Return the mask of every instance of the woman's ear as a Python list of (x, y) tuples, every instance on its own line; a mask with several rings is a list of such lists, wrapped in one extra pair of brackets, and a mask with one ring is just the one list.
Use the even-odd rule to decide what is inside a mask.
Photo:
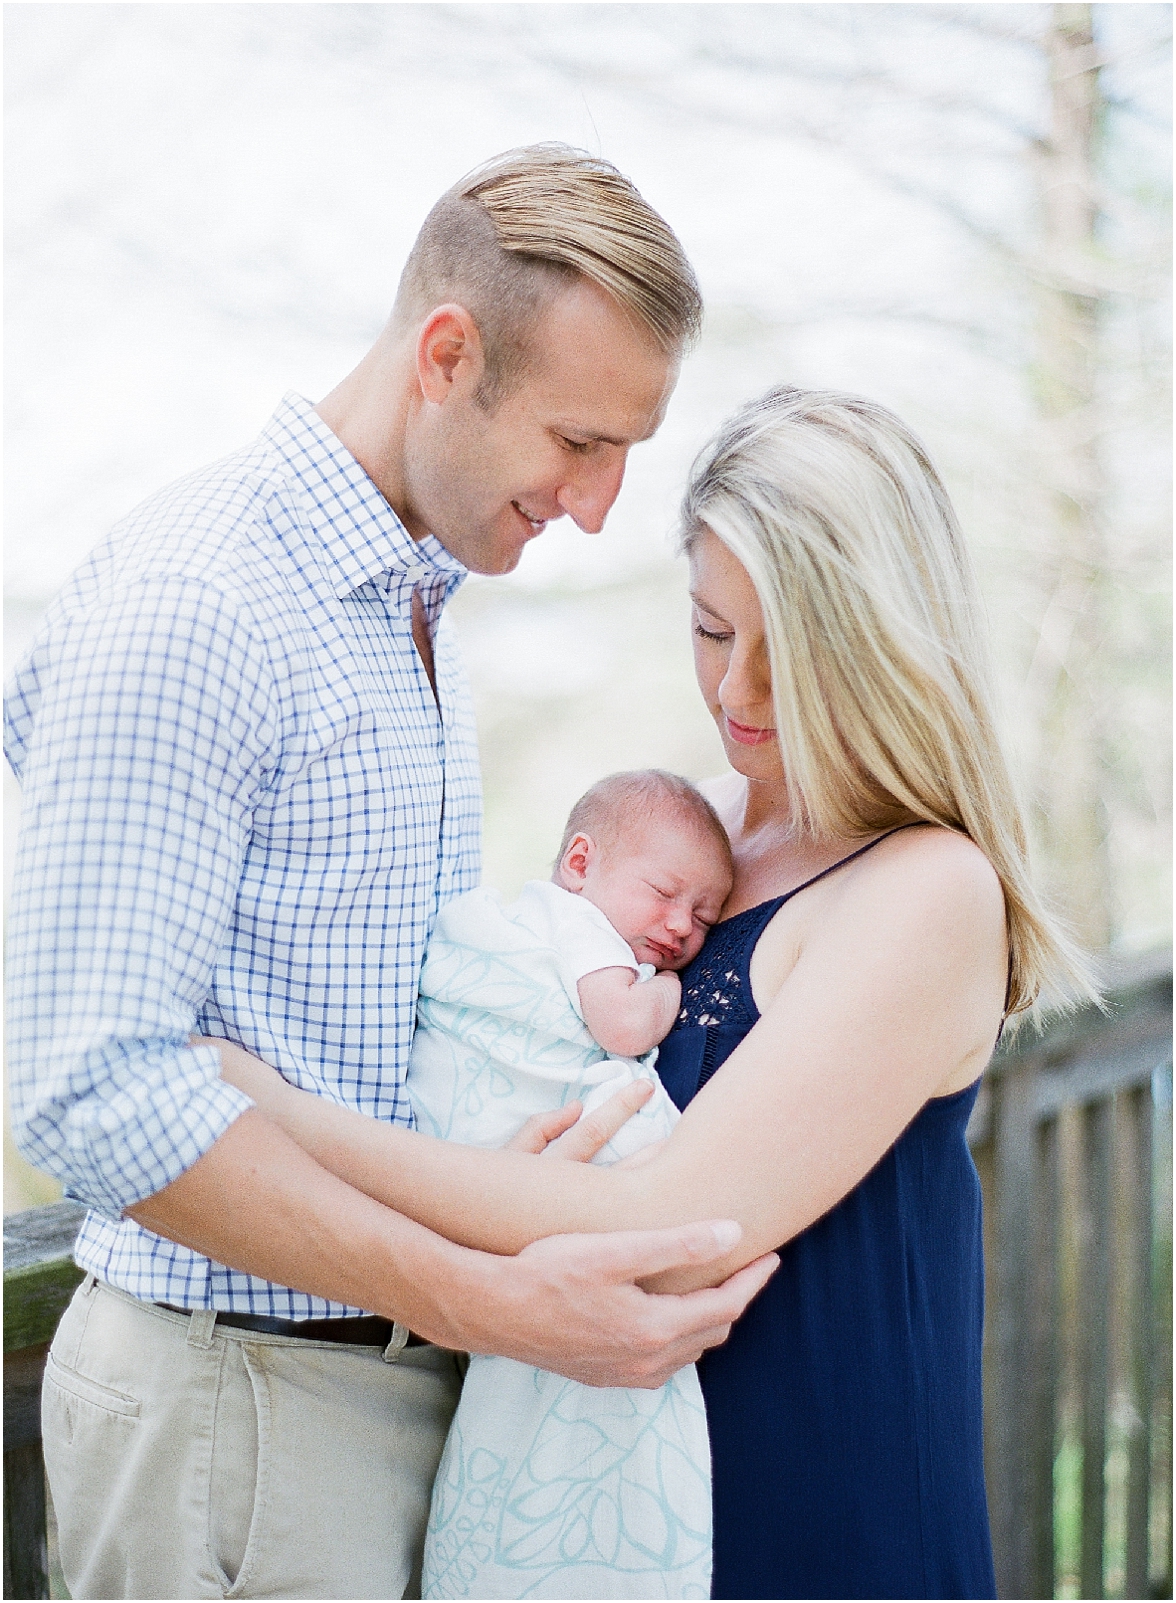
[(590, 868), (597, 857), (598, 849), (591, 837), (583, 833), (578, 833), (574, 837), (561, 858), (556, 871), (556, 882), (575, 895), (582, 891)]
[(460, 304), (450, 303), (435, 308), (421, 327), (417, 342), (417, 372), (421, 391), (427, 401), (440, 405), (457, 389), (470, 394), (475, 393), (484, 373), (485, 361), (480, 333), (471, 314)]

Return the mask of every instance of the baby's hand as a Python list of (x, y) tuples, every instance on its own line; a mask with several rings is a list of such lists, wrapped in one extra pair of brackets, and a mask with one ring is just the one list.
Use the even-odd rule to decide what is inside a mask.
[(663, 1039), (672, 1025), (680, 1006), (681, 986), (677, 973), (661, 971), (644, 983), (638, 983), (634, 969), (611, 966), (582, 976), (577, 987), (585, 1022), (596, 1041), (609, 1053), (624, 1057), (640, 1057)]

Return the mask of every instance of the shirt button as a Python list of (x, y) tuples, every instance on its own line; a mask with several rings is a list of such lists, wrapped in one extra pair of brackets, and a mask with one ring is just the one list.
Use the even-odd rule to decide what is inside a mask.
[(425, 574), (427, 570), (422, 564), (408, 564), (403, 570), (404, 576), (411, 581), (415, 582), (421, 579)]

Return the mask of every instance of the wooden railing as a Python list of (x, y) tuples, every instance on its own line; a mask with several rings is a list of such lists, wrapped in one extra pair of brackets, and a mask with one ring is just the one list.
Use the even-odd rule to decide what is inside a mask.
[[(993, 1061), (968, 1132), (985, 1192), (988, 1273), (985, 1372), (987, 1473), (1001, 1598), (1172, 1597), (1171, 1468), (1171, 956), (1123, 972), (1111, 990), (1113, 1009), (1106, 1018), (1091, 1010), (1056, 1023), (1041, 1036), (1026, 1031)], [(5, 1219), (5, 1598), (47, 1598), (46, 1512), (39, 1420), (39, 1390), (47, 1343), (80, 1275), (69, 1256), (82, 1209), (59, 1203)]]
[(984, 1189), (988, 1276), (985, 1367), (986, 1466), (1000, 1597), (1172, 1598), (1171, 1309), (1172, 1173), (1171, 954), (1126, 968), (1110, 988), (1111, 1010), (1105, 1018), (1092, 1009), (1057, 1022), (1040, 1037), (1027, 1029), (993, 1060), (968, 1133)]

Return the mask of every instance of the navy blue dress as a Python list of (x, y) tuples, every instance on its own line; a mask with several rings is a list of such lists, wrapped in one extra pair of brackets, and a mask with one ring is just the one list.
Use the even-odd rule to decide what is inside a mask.
[[(980, 1188), (964, 1134), (979, 1086), (929, 1101), (874, 1169), (836, 1207), (781, 1249), (781, 1267), (734, 1327), (727, 1344), (705, 1354), (699, 1368), (713, 1446), (714, 1597), (720, 1599), (838, 1599), (995, 1598), (995, 1588), (982, 1460), (981, 1363), (983, 1279)], [(699, 957), (683, 972), (683, 1014), (659, 1050), (658, 1071), (676, 1105), (683, 1108), (758, 1020), (749, 980), (750, 955), (784, 895), (716, 925)]]

